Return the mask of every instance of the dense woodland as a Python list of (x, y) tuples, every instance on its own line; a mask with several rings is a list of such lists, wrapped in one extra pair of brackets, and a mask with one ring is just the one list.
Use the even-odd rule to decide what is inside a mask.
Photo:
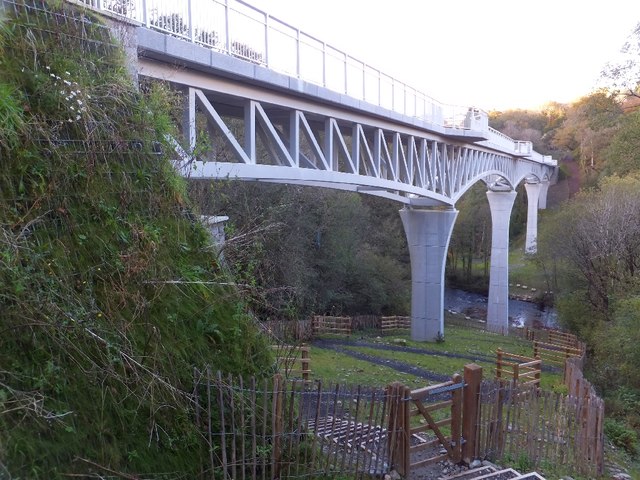
[[(408, 252), (396, 204), (375, 197), (292, 186), (197, 182), (187, 185), (173, 172), (164, 134), (178, 135), (175, 97), (163, 86), (132, 87), (121, 53), (98, 21), (62, 2), (51, 2), (50, 11), (28, 16), (18, 9), (0, 23), (0, 304), (0, 477), (54, 478), (86, 471), (88, 458), (114, 468), (139, 472), (182, 471), (187, 479), (199, 475), (198, 459), (209, 454), (188, 417), (192, 404), (193, 368), (207, 366), (239, 374), (272, 375), (273, 356), (256, 326), (256, 320), (305, 318), (313, 313), (360, 314), (408, 314), (410, 277)], [(536, 263), (546, 273), (563, 323), (589, 344), (589, 375), (608, 401), (609, 438), (631, 453), (637, 451), (640, 426), (640, 169), (640, 28), (626, 47), (636, 61), (606, 68), (610, 89), (597, 91), (571, 104), (550, 103), (541, 111), (491, 112), (491, 125), (516, 139), (531, 140), (536, 150), (559, 159), (561, 172), (541, 221)], [(482, 184), (463, 197), (448, 257), (447, 277), (451, 284), (482, 291), (487, 283), (491, 227)], [(199, 214), (228, 214), (227, 243), (220, 255), (196, 219)], [(523, 236), (527, 195), (519, 191), (511, 222), (513, 242)]]

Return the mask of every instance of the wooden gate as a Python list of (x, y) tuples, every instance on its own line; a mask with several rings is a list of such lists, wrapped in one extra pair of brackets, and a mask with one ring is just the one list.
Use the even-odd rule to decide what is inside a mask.
[(477, 419), (479, 388), (482, 376), (482, 368), (474, 364), (465, 366), (464, 378), (456, 373), (450, 381), (414, 390), (397, 383), (390, 385), (388, 398), (392, 399), (389, 418), (389, 457), (400, 475), (406, 477), (412, 470), (446, 459), (458, 464), (463, 458), (467, 463), (476, 455)]

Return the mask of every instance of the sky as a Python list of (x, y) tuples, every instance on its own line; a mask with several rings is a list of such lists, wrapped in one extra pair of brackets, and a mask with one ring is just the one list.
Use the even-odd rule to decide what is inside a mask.
[(403, 81), (445, 104), (480, 107), (485, 110), (537, 109), (550, 101), (569, 103), (591, 92), (597, 84), (603, 65), (616, 57), (626, 38), (640, 20), (640, 0), (302, 0), (245, 0), (250, 4)]

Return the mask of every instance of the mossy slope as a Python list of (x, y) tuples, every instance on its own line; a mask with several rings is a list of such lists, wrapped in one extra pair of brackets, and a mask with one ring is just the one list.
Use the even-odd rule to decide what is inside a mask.
[(63, 2), (6, 4), (0, 26), (0, 306), (0, 478), (62, 478), (64, 474), (129, 472), (149, 478), (197, 478), (210, 449), (192, 422), (191, 392), (194, 367), (206, 367), (242, 374), (268, 373), (271, 363), (270, 355), (245, 311), (242, 299), (218, 264), (206, 231), (192, 218), (183, 183), (171, 166), (164, 134), (171, 133), (177, 103), (168, 88), (157, 85), (136, 90), (127, 75), (121, 50), (97, 19)]

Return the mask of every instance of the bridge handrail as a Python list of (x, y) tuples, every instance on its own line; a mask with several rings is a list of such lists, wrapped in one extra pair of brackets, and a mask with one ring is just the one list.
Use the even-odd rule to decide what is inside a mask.
[(272, 70), (290, 75), (380, 107), (446, 127), (465, 128), (464, 119), (467, 107), (443, 104), (426, 94), (333, 46), (241, 0), (189, 0), (177, 2), (173, 0), (75, 0), (85, 5), (138, 21), (148, 27), (266, 67)]
[[(306, 81), (392, 111), (448, 128), (480, 130), (489, 136), (486, 143), (518, 155), (518, 142), (488, 126), (487, 113), (474, 108), (443, 104), (422, 92), (312, 35), (253, 6), (242, 0), (96, 0), (73, 0), (89, 7), (134, 20), (148, 27), (253, 63)], [(532, 151), (530, 158), (544, 162), (546, 157)]]

